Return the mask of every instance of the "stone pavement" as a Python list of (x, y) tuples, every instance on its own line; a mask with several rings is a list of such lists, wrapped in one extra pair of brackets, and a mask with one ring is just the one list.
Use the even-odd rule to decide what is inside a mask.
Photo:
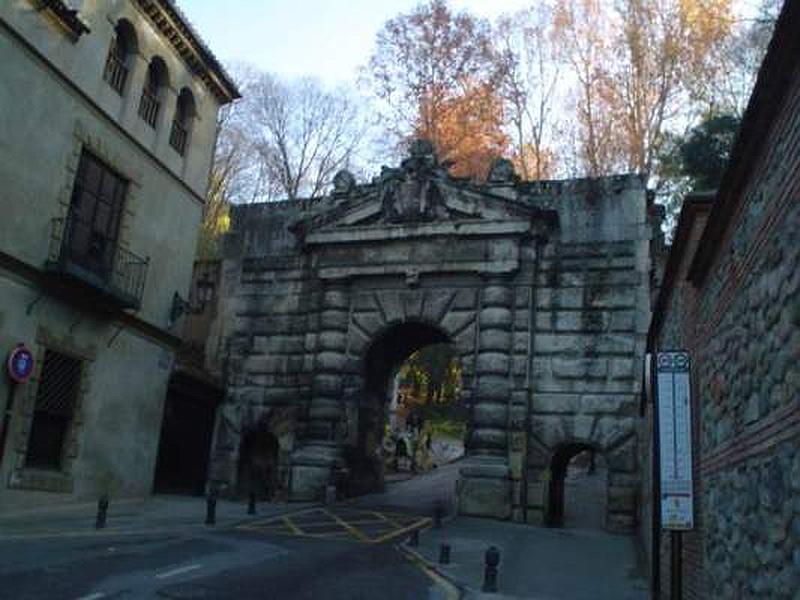
[[(151, 531), (160, 533), (184, 531), (209, 527), (205, 525), (206, 501), (203, 497), (157, 495), (142, 499), (111, 500), (108, 510), (106, 528), (98, 531), (94, 529), (97, 510), (97, 503), (57, 503), (50, 505), (34, 504), (29, 509), (17, 504), (13, 506), (6, 505), (0, 512), (0, 539), (28, 539), (40, 537), (68, 537), (72, 536), (133, 534)], [(315, 505), (311, 503), (258, 503), (256, 516), (247, 515), (247, 503), (219, 499), (216, 508), (216, 528), (228, 527), (273, 516), (301, 511)]]
[[(441, 529), (429, 529), (420, 533), (418, 547), (412, 548), (404, 544), (402, 549), (460, 588), (464, 598), (514, 598), (534, 600), (646, 600), (650, 598), (647, 581), (636, 573), (636, 556), (632, 538), (588, 529), (550, 529), (482, 519), (456, 517), (445, 521)], [(501, 552), (497, 594), (481, 593), (484, 570), (484, 554), (492, 544)], [(451, 544), (450, 565), (438, 564), (441, 543)]]

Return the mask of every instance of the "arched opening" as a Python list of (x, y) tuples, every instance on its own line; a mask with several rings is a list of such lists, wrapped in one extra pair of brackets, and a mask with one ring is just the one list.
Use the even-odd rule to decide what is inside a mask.
[(267, 425), (263, 424), (245, 432), (241, 437), (239, 450), (238, 473), (238, 493), (242, 496), (247, 496), (251, 493), (255, 493), (257, 498), (263, 500), (272, 500), (278, 490), (279, 482), (279, 461), (280, 445), (278, 439), (268, 430)]
[(165, 62), (159, 57), (154, 57), (148, 66), (139, 107), (139, 115), (151, 127), (155, 128), (160, 110), (162, 90), (168, 85), (168, 71)]
[(386, 479), (405, 479), (431, 471), (459, 457), (463, 452), (466, 412), (460, 404), (460, 363), (447, 335), (438, 328), (422, 322), (410, 321), (389, 327), (374, 340), (367, 350), (363, 361), (365, 388), (359, 407), (358, 445), (349, 452), (348, 461), (349, 478), (347, 494), (354, 495), (383, 489)]
[(133, 58), (138, 51), (138, 41), (135, 30), (129, 21), (122, 19), (116, 25), (109, 51), (104, 71), (104, 79), (118, 94), (123, 95), (128, 76), (132, 66)]
[(550, 467), (550, 476), (548, 506), (546, 522), (548, 526), (588, 529), (602, 529), (605, 525), (607, 486), (607, 469), (604, 457), (600, 454), (595, 446), (583, 443), (571, 443), (560, 446), (553, 455)]
[(175, 113), (170, 134), (170, 145), (182, 156), (184, 155), (191, 129), (191, 124), (196, 115), (196, 107), (194, 97), (192, 93), (188, 88), (184, 87), (181, 91), (177, 99)]

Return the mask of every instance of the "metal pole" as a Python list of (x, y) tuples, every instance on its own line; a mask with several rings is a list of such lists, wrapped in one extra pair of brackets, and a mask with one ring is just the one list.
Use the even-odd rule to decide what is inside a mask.
[(449, 544), (444, 544), (444, 543), (440, 545), (439, 564), (450, 564), (450, 556), (451, 548)]
[(9, 379), (9, 387), (8, 394), (0, 431), (0, 466), (2, 465), (5, 445), (7, 435), (13, 410), (14, 398), (17, 383)]
[(254, 492), (250, 492), (249, 497), (247, 515), (256, 515), (256, 495)]
[(107, 512), (109, 504), (109, 499), (107, 495), (100, 496), (98, 503), (98, 507), (95, 526), (96, 529), (100, 529), (105, 528), (107, 519)]
[(682, 536), (680, 531), (671, 531), (671, 548), (672, 552), (671, 561), (671, 600), (682, 600)]
[(216, 504), (217, 500), (215, 491), (210, 491), (207, 497), (207, 509), (205, 523), (207, 525), (215, 525), (216, 521)]

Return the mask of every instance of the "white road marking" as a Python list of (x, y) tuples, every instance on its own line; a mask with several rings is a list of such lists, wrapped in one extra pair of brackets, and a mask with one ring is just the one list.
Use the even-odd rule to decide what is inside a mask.
[(162, 579), (170, 577), (192, 571), (198, 569), (203, 566), (199, 564), (194, 564), (183, 567), (178, 568), (162, 573), (155, 575), (156, 579)]
[(106, 594), (101, 592), (97, 592), (80, 598), (77, 600), (97, 600), (101, 598), (105, 597)]

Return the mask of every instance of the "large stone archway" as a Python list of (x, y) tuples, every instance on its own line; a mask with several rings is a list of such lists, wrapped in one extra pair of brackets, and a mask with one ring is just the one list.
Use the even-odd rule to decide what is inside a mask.
[[(318, 498), (343, 464), (348, 448), (359, 445), (359, 406), (368, 391), (369, 372), (381, 367), (366, 360), (369, 348), (389, 332), (405, 327), (408, 335), (437, 333), (455, 346), (463, 366), (464, 393), (471, 405), (467, 453), (457, 492), (460, 513), (541, 523), (550, 455), (560, 444), (582, 437), (621, 459), (613, 489), (635, 490), (638, 479), (626, 450), (636, 439), (632, 412), (640, 386), (638, 370), (649, 313), (649, 226), (646, 195), (637, 177), (561, 182), (519, 182), (507, 161), (499, 161), (485, 185), (451, 178), (437, 163), (427, 143), (417, 143), (398, 169), (385, 168), (372, 183), (357, 186), (349, 174), (339, 173), (332, 195), (324, 200), (285, 202), (235, 208), (223, 268), (221, 343), (228, 371), (227, 414), (291, 407), (295, 416), (295, 449), (291, 456), (290, 497), (299, 501)], [(235, 450), (219, 455), (213, 474), (221, 483), (230, 483)], [(634, 509), (626, 499), (616, 522), (620, 527), (633, 525)], [(235, 440), (235, 418), (219, 423), (218, 438)]]

